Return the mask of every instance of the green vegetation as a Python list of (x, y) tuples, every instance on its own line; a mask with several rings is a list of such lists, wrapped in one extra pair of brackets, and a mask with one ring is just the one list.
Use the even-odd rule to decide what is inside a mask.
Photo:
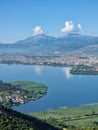
[(53, 125), (59, 128), (62, 128), (64, 130), (98, 130), (98, 107), (97, 105), (95, 106), (87, 106), (83, 107), (69, 108), (62, 108), (55, 110), (48, 110), (44, 112), (36, 113), (32, 113), (29, 115), (33, 115), (33, 116), (45, 121), (48, 123)]
[[(28, 91), (30, 96), (34, 97), (33, 98), (37, 99), (43, 96), (47, 93), (47, 87), (45, 85), (33, 82), (27, 81), (13, 81), (15, 82), (10, 82), (10, 83), (13, 87), (17, 87), (16, 86), (25, 91)], [(33, 92), (33, 96), (32, 94)], [(32, 95), (30, 95), (30, 94), (31, 94)]]
[(37, 118), (22, 114), (18, 112), (14, 111), (10, 109), (8, 109), (0, 105), (0, 130), (60, 130), (59, 128), (55, 128), (55, 127), (45, 122), (38, 119)]
[(91, 75), (98, 75), (98, 70), (95, 69), (95, 67), (88, 66), (80, 65), (76, 65), (78, 66), (74, 66), (70, 71), (71, 74), (78, 74)]
[(0, 104), (1, 104), (7, 107), (12, 107), (13, 105), (17, 105), (21, 104), (26, 103), (29, 101), (34, 100), (36, 100), (40, 98), (46, 94), (47, 92), (47, 87), (44, 85), (29, 81), (16, 81), (8, 83), (3, 83), (3, 81), (0, 81)]

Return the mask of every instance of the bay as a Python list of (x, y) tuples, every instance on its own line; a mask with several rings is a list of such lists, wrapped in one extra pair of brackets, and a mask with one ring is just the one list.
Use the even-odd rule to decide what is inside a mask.
[(71, 68), (69, 67), (57, 67), (38, 65), (16, 65), (14, 64), (10, 65), (4, 64), (0, 64), (0, 80), (3, 80), (4, 82), (17, 81), (22, 81), (20, 80), (27, 81), (33, 81), (44, 84), (48, 87), (48, 90), (46, 95), (40, 99), (35, 101), (32, 101), (26, 104), (23, 104), (19, 106), (14, 106), (13, 109), (24, 113), (37, 112), (43, 111), (49, 109), (56, 109), (60, 107), (71, 107), (85, 105), (90, 104), (94, 104), (98, 103), (98, 76), (96, 75), (71, 75), (69, 72)]

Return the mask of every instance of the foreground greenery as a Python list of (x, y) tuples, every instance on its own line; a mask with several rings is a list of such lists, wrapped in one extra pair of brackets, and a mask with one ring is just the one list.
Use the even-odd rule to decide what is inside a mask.
[(45, 122), (38, 119), (37, 118), (22, 114), (18, 112), (14, 111), (10, 109), (8, 109), (0, 105), (0, 130), (60, 130), (59, 128), (55, 128), (55, 127)]
[(46, 94), (47, 92), (47, 87), (44, 85), (29, 81), (16, 81), (8, 83), (3, 83), (3, 81), (0, 81), (0, 104), (1, 104), (7, 107), (12, 107), (13, 105), (17, 105), (21, 104), (26, 103), (29, 101), (34, 100), (36, 100), (40, 98)]
[(1, 80), (0, 82), (0, 130), (98, 130), (98, 107), (97, 105), (93, 106), (89, 106), (72, 108), (63, 108), (65, 107), (55, 110), (51, 110), (51, 109), (44, 112), (36, 113), (32, 113), (29, 115), (25, 115), (15, 111), (7, 108), (18, 104), (25, 103), (31, 100), (35, 100), (40, 98), (45, 95), (47, 91), (47, 87), (41, 84), (35, 83), (36, 82), (20, 81), (16, 81), (8, 83), (3, 83)]
[(85, 107), (69, 108), (62, 108), (55, 110), (50, 110), (43, 112), (37, 113), (33, 113), (29, 115), (26, 115), (16, 111), (14, 111), (10, 109), (4, 107), (0, 105), (0, 130), (98, 130), (98, 106), (89, 106)]
[(98, 130), (98, 107), (97, 105), (95, 106), (87, 106), (83, 107), (69, 108), (62, 108), (55, 110), (48, 110), (44, 112), (36, 113), (32, 113), (29, 115), (33, 115), (33, 116), (45, 121), (48, 123), (53, 125), (59, 128), (62, 128), (64, 130)]

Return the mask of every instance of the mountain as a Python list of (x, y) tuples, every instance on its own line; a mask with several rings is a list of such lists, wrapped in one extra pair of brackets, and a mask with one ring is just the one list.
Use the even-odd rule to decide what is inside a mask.
[(0, 130), (60, 130), (60, 129), (53, 126), (49, 124), (34, 117), (30, 117), (32, 116), (25, 115), (19, 112), (11, 110), (12, 109), (8, 109), (0, 105)]
[(85, 46), (81, 48), (76, 51), (75, 52), (75, 53), (80, 54), (87, 54), (95, 56), (98, 55), (98, 44), (94, 44), (96, 45), (91, 45)]
[(16, 55), (25, 54), (29, 55), (32, 54), (43, 54), (41, 55), (48, 54), (46, 55), (53, 54), (51, 55), (56, 54), (64, 54), (68, 53), (72, 51), (76, 51), (82, 48), (89, 46), (98, 45), (98, 37), (90, 36), (86, 35), (82, 35), (75, 33), (69, 33), (71, 34), (67, 34), (64, 36), (60, 37), (56, 37), (48, 36), (43, 34), (30, 37), (23, 40), (18, 41), (12, 44), (0, 44), (0, 54), (6, 54), (4, 53), (11, 54), (18, 54)]

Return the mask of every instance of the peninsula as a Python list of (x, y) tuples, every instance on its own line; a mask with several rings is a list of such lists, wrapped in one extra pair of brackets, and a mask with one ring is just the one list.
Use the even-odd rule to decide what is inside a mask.
[(3, 81), (0, 81), (0, 104), (7, 107), (11, 108), (14, 105), (18, 105), (26, 103), (33, 100), (36, 100), (44, 96), (45, 94), (46, 96), (47, 91), (47, 87), (45, 85), (29, 81), (16, 81), (8, 83), (4, 83)]

